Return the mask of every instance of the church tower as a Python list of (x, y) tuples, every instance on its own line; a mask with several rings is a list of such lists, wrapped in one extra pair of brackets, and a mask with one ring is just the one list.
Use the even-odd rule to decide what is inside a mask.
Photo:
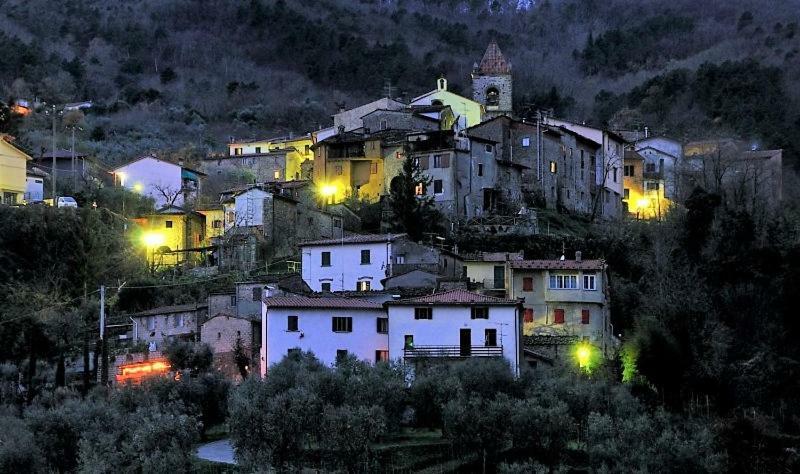
[(513, 82), (511, 72), (511, 64), (502, 53), (495, 40), (491, 40), (479, 64), (474, 65), (472, 74), (473, 100), (484, 105), (485, 111), (485, 117), (489, 118), (505, 114), (510, 115), (512, 111), (512, 88)]

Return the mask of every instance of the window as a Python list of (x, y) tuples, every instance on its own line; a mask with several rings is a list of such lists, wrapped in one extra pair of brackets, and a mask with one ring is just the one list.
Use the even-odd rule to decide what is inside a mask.
[(524, 277), (523, 280), (523, 291), (533, 291), (533, 278), (531, 277)]
[(533, 323), (534, 321), (534, 310), (531, 308), (525, 308), (524, 311), (524, 317), (523, 321), (526, 323)]
[(499, 90), (495, 87), (491, 87), (486, 90), (486, 106), (498, 106), (500, 99), (500, 94)]
[(337, 165), (336, 167), (335, 165), (335, 173), (338, 175), (342, 175), (343, 173), (343, 169), (341, 165)]
[(488, 153), (492, 153), (493, 151), (493, 145), (489, 144), (486, 144), (485, 147), (485, 152)]
[(405, 262), (405, 256), (403, 255), (398, 255), (396, 256), (395, 257), (395, 264), (404, 264)]
[(578, 289), (577, 279), (577, 275), (563, 275), (558, 274), (554, 275), (550, 275), (550, 289)]
[(645, 171), (649, 173), (654, 173), (656, 169), (655, 164), (653, 163), (646, 163), (645, 167)]
[(274, 171), (274, 179), (280, 179), (281, 174), (279, 169), (278, 171), (277, 169), (275, 170)]
[(348, 351), (344, 349), (337, 349), (336, 354), (336, 361), (337, 363), (344, 360), (347, 356), (348, 355)]
[(617, 182), (618, 178), (617, 176), (618, 174), (618, 170), (616, 167), (612, 169), (613, 175), (613, 181), (616, 182)]
[(529, 147), (530, 145), (530, 138), (528, 137), (523, 137), (522, 140), (522, 146), (525, 147)]
[(415, 320), (432, 320), (432, 308), (428, 307), (423, 307), (419, 308), (414, 308), (414, 316)]
[(596, 276), (592, 274), (585, 274), (583, 277), (583, 288), (586, 290), (596, 290)]
[(370, 174), (378, 174), (378, 163), (376, 162), (371, 162), (370, 165)]
[(489, 311), (488, 307), (471, 307), (471, 319), (489, 319)]
[(155, 328), (156, 318), (152, 316), (147, 318), (147, 322), (146, 322), (148, 331), (149, 330), (154, 330)]
[(304, 151), (304, 155), (305, 153), (306, 155), (310, 153), (310, 145), (305, 145)]
[(422, 196), (426, 194), (425, 189), (424, 183), (418, 183), (415, 188), (415, 195), (418, 196)]
[(222, 228), (222, 221), (217, 219), (218, 220), (213, 220), (212, 224), (212, 228)]
[(478, 163), (477, 171), (477, 175), (479, 176), (483, 176), (484, 167), (483, 163)]
[(342, 223), (340, 219), (334, 219), (333, 222), (333, 227), (336, 228), (340, 228), (342, 227)]
[(434, 194), (443, 194), (443, 181), (441, 180), (434, 180), (433, 185), (434, 183)]
[(590, 324), (590, 310), (588, 309), (582, 309), (581, 314), (581, 324)]
[(433, 164), (434, 168), (442, 168), (442, 155), (436, 154), (438, 155), (433, 155)]
[(259, 146), (255, 147), (255, 153), (261, 153), (261, 148), (262, 147)]
[(17, 194), (12, 192), (7, 192), (3, 193), (3, 203), (9, 205), (13, 205), (17, 203)]
[(352, 332), (352, 317), (332, 317), (332, 332)]
[(385, 130), (388, 128), (388, 124), (386, 120), (381, 120), (380, 123), (380, 128), (381, 130)]
[(659, 190), (660, 186), (660, 183), (656, 181), (649, 181), (645, 183), (645, 189), (649, 191), (655, 191)]
[(357, 286), (356, 287), (357, 291), (370, 291), (371, 284), (369, 280), (363, 280), (357, 282)]
[(321, 252), (321, 266), (326, 267), (332, 266), (331, 265), (331, 255), (329, 251), (324, 251), (326, 252)]
[(262, 294), (262, 290), (264, 290), (260, 287), (256, 287), (252, 289), (252, 300), (255, 302), (261, 301)]
[(550, 164), (550, 172), (554, 174), (557, 173), (557, 164), (555, 161), (551, 161)]
[(327, 282), (323, 282), (325, 283), (321, 283), (321, 291), (326, 292), (330, 292), (331, 290), (331, 283)]
[(235, 307), (237, 304), (237, 297), (234, 293), (233, 295), (230, 295), (230, 306)]
[(290, 315), (288, 316), (287, 317), (287, 331), (294, 332), (298, 331), (298, 316), (294, 315)]
[(375, 361), (376, 363), (383, 362), (388, 362), (389, 360), (389, 351), (387, 350), (376, 350), (375, 353)]
[(166, 221), (165, 222), (165, 227), (168, 228), (173, 228), (173, 221), (169, 220), (168, 220)]
[(626, 177), (633, 177), (634, 175), (634, 166), (632, 165), (624, 165), (624, 169), (623, 169), (625, 178)]
[(239, 147), (235, 148), (234, 149), (234, 155), (241, 155), (242, 153), (242, 148), (237, 148)]
[(414, 347), (414, 339), (413, 335), (405, 335), (404, 338), (404, 348), (409, 349), (413, 349)]
[(360, 256), (362, 265), (371, 263), (370, 262), (370, 250), (366, 249), (368, 250), (361, 250)]
[(387, 334), (388, 332), (389, 322), (388, 318), (384, 317), (378, 317), (377, 320), (377, 332), (383, 334)]
[(497, 329), (485, 329), (485, 347), (497, 347)]
[(554, 312), (554, 324), (564, 324), (565, 320), (565, 316), (564, 309), (555, 309)]
[(220, 340), (221, 338), (221, 332), (218, 332), (217, 335), (217, 340)]
[(623, 199), (627, 199), (626, 200), (630, 198), (630, 189), (628, 188), (624, 188), (623, 191)]

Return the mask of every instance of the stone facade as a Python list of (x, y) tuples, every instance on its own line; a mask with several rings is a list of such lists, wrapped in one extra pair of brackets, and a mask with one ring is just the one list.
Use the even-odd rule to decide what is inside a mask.
[(260, 301), (257, 319), (244, 318), (220, 313), (212, 317), (202, 325), (201, 334), (201, 342), (208, 344), (211, 348), (214, 355), (213, 365), (215, 369), (227, 377), (236, 380), (242, 378), (235, 360), (234, 349), (238, 339), (249, 359), (248, 369), (250, 373), (258, 373), (258, 354), (260, 346)]
[(174, 340), (185, 340), (194, 341), (202, 323), (206, 318), (208, 305), (187, 304), (182, 305), (162, 307), (130, 315), (135, 322), (133, 333), (135, 342), (144, 342), (150, 345), (150, 350), (161, 350), (164, 343)]
[(489, 45), (480, 63), (475, 65), (472, 74), (473, 99), (484, 106), (484, 117), (491, 117), (512, 113), (513, 81), (511, 73), (511, 64), (501, 52), (496, 42), (492, 41)]

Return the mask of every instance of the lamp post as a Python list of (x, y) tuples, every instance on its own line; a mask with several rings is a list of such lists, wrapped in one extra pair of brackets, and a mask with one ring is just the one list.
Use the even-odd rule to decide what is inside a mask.
[[(146, 252), (146, 257), (151, 268), (151, 272), (153, 272), (155, 267), (155, 249), (164, 244), (165, 238), (163, 234), (156, 232), (151, 232), (144, 233), (143, 238), (143, 243), (145, 244)], [(148, 252), (152, 257), (152, 259), (148, 258)]]

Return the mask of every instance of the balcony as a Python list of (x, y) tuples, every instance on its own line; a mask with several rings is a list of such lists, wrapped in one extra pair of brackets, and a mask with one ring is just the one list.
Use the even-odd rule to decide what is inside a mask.
[(457, 359), (475, 357), (503, 357), (503, 350), (502, 346), (467, 346), (451, 345), (449, 346), (422, 346), (408, 347), (404, 348), (404, 359), (411, 359), (438, 358)]
[(486, 290), (506, 290), (506, 284), (505, 279), (495, 279), (489, 278), (483, 280), (483, 288)]

